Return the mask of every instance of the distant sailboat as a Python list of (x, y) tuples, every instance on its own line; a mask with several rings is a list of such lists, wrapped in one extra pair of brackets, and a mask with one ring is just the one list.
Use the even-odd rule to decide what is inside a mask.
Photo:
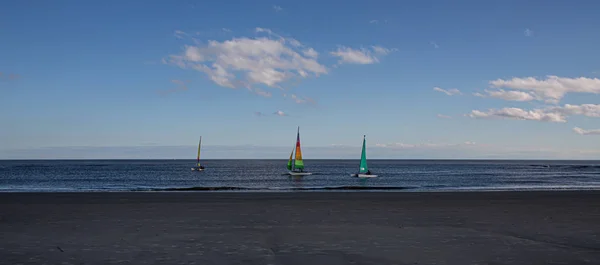
[[(287, 173), (292, 176), (301, 176), (312, 175), (312, 173), (304, 172), (304, 164), (302, 158), (302, 154), (300, 145), (299, 126), (298, 128), (296, 146), (295, 146), (290, 155), (287, 165), (287, 169), (291, 171)], [(294, 151), (295, 153), (295, 158), (294, 160), (292, 159), (294, 155)]]
[(366, 157), (366, 135), (364, 135), (363, 138), (361, 157), (359, 168), (359, 170), (357, 174), (351, 174), (352, 177), (366, 178), (370, 178), (377, 177), (377, 175), (373, 175), (368, 168)]
[(201, 166), (200, 162), (200, 158), (201, 144), (202, 136), (200, 136), (200, 138), (198, 146), (197, 160), (197, 164), (196, 166), (191, 168), (192, 171), (204, 171), (204, 166)]

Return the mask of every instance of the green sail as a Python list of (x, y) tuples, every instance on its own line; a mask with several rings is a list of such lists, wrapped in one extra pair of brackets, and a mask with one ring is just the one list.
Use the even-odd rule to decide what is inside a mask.
[(290, 170), (292, 170), (292, 158), (294, 151), (294, 149), (293, 149), (291, 154), (290, 155), (287, 165), (287, 169)]
[(303, 160), (295, 160), (295, 168), (299, 170), (303, 170), (304, 169), (304, 165)]
[(368, 169), (366, 157), (366, 141), (365, 136), (364, 136), (362, 148), (361, 159), (360, 164), (359, 173), (364, 173), (368, 171)]

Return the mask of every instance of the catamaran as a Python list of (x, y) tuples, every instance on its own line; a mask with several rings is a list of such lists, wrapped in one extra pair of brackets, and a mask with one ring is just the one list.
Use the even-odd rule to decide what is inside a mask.
[(201, 166), (200, 162), (200, 158), (201, 144), (202, 136), (200, 136), (199, 144), (198, 145), (197, 160), (197, 164), (196, 166), (191, 168), (192, 171), (204, 171), (204, 166)]
[[(298, 126), (297, 139), (296, 144), (290, 155), (287, 165), (287, 169), (291, 171), (287, 173), (292, 176), (303, 176), (312, 175), (312, 173), (306, 172), (304, 172), (304, 164), (302, 158), (302, 154), (300, 144), (299, 128)], [(295, 158), (294, 160), (292, 159), (294, 155), (294, 151), (295, 153)]]
[(358, 173), (354, 174), (351, 174), (352, 177), (366, 178), (370, 178), (377, 177), (377, 175), (372, 174), (368, 168), (366, 157), (366, 135), (364, 135), (363, 138), (361, 157)]

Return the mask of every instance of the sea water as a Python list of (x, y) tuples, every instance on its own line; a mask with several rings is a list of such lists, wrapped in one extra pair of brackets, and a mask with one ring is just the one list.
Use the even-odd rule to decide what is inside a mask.
[(600, 161), (509, 161), (457, 160), (368, 160), (369, 168), (378, 178), (360, 179), (349, 176), (358, 170), (359, 160), (305, 160), (305, 171), (314, 173), (310, 176), (294, 177), (285, 175), (287, 160), (202, 160), (206, 170), (202, 172), (192, 171), (191, 167), (195, 166), (195, 160), (0, 160), (0, 191), (68, 192), (79, 191), (277, 191), (318, 191), (322, 190), (355, 191), (469, 191), (492, 190), (549, 190), (564, 189), (571, 190), (600, 189)]

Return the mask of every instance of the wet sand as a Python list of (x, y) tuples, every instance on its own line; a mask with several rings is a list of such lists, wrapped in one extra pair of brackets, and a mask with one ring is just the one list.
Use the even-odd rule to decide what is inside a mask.
[(467, 193), (327, 192), (253, 193), (218, 192), (65, 193), (0, 193), (0, 264), (307, 264), (311, 265), (360, 264), (600, 264), (600, 192), (589, 191), (565, 192), (473, 192)]

